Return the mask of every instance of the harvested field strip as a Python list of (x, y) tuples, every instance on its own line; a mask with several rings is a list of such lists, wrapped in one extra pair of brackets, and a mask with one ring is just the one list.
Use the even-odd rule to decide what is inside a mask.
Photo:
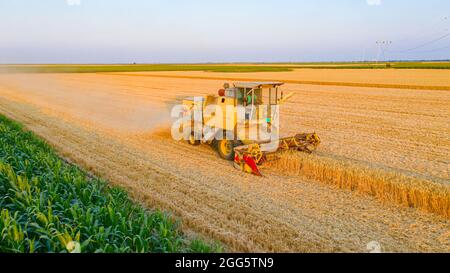
[[(370, 83), (337, 82), (316, 81), (298, 80), (293, 80), (283, 79), (282, 82), (286, 83), (329, 86), (359, 87), (377, 88), (400, 89), (428, 90), (433, 90), (450, 91), (450, 86), (439, 86), (417, 85), (388, 84)], [(208, 76), (209, 77), (201, 76), (175, 75), (163, 75), (159, 74), (155, 75), (149, 74), (142, 74), (120, 73), (97, 73), (97, 74), (119, 76), (146, 77), (169, 78), (193, 79), (212, 80), (240, 81), (272, 81), (276, 82), (281, 80), (279, 79), (270, 79), (248, 78), (222, 77)]]
[(444, 183), (440, 183), (401, 174), (398, 172), (370, 167), (348, 161), (338, 160), (328, 157), (289, 152), (282, 155), (280, 159), (269, 164), (274, 167), (287, 173), (303, 176), (342, 188), (360, 192), (371, 195), (383, 201), (393, 202), (406, 206), (416, 208), (443, 216), (450, 219), (450, 186)]

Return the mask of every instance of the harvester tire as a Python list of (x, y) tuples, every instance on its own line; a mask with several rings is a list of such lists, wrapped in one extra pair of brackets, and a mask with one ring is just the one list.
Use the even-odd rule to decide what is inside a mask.
[(187, 141), (188, 144), (195, 146), (197, 146), (201, 144), (201, 141), (199, 140), (195, 140), (195, 137), (193, 132), (192, 132), (188, 140)]
[(214, 145), (217, 150), (220, 157), (226, 160), (230, 161), (234, 161), (235, 151), (234, 153), (234, 148), (242, 145), (242, 142), (238, 141), (228, 140), (214, 140)]

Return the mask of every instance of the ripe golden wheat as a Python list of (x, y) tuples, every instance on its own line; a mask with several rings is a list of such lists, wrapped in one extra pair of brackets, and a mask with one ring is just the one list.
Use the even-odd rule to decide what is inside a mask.
[(281, 156), (279, 160), (271, 162), (270, 165), (289, 174), (299, 175), (326, 183), (334, 185), (340, 188), (365, 193), (375, 197), (383, 201), (393, 202), (410, 207), (441, 215), (450, 219), (450, 186), (445, 184), (440, 183), (425, 179), (409, 176), (392, 171), (379, 168), (373, 168), (348, 161), (344, 161), (322, 156), (288, 152)]

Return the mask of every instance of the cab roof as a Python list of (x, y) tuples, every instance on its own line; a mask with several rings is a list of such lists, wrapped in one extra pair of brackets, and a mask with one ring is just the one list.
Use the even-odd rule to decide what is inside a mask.
[(267, 88), (280, 86), (284, 84), (285, 83), (279, 82), (237, 82), (239, 83), (234, 83), (234, 87), (239, 88), (252, 88), (250, 89), (259, 88)]

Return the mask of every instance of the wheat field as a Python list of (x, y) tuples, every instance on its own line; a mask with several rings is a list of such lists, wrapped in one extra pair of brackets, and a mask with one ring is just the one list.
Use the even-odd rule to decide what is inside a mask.
[(124, 72), (116, 74), (125, 76), (146, 77), (153, 76), (171, 78), (210, 79), (219, 79), (249, 81), (280, 81), (293, 84), (308, 84), (330, 86), (365, 87), (378, 88), (413, 89), (424, 90), (450, 90), (450, 71), (446, 69), (440, 70), (407, 69), (403, 70), (387, 69), (376, 69), (372, 70), (358, 69), (304, 69), (295, 69), (289, 72), (263, 72), (235, 73), (231, 72), (223, 73), (214, 73), (199, 71), (191, 71), (181, 72), (173, 71), (151, 72), (136, 72), (130, 73)]
[[(364, 252), (368, 242), (375, 240), (381, 243), (385, 251), (401, 252), (406, 251), (421, 252), (450, 251), (449, 193), (450, 133), (448, 118), (450, 114), (450, 92), (441, 90), (397, 89), (365, 86), (357, 87), (289, 83), (284, 90), (296, 92), (296, 96), (282, 108), (282, 134), (317, 131), (323, 142), (315, 155), (287, 154), (263, 167), (265, 177), (261, 178), (241, 173), (222, 160), (207, 146), (193, 147), (170, 139), (170, 121), (166, 116), (171, 107), (180, 97), (213, 93), (223, 84), (221, 73), (210, 73), (199, 78), (185, 78), (193, 72), (170, 72), (170, 78), (159, 73), (116, 74), (56, 74), (0, 75), (0, 112), (23, 123), (54, 146), (64, 158), (128, 190), (134, 199), (147, 206), (172, 211), (181, 221), (185, 232), (199, 234), (209, 239), (221, 241), (229, 251), (336, 252)], [(410, 76), (403, 74), (405, 85), (433, 85), (426, 72), (412, 71)], [(273, 78), (286, 79), (284, 72), (268, 74), (255, 74), (262, 79)], [(366, 82), (380, 82), (368, 74)], [(450, 85), (442, 75), (441, 86)], [(240, 73), (235, 80), (250, 75)], [(325, 81), (317, 74), (313, 80)], [(236, 77), (227, 73), (226, 78)]]
[(349, 161), (337, 160), (327, 157), (323, 157), (290, 152), (282, 155), (279, 160), (271, 162), (271, 166), (285, 173), (302, 176), (336, 186), (342, 189), (357, 191), (374, 196), (378, 199), (384, 201), (397, 203), (409, 207), (417, 208), (431, 213), (435, 213), (445, 217), (450, 218), (450, 187), (446, 184), (444, 184), (425, 179), (404, 175), (394, 171), (377, 168), (372, 168)]

